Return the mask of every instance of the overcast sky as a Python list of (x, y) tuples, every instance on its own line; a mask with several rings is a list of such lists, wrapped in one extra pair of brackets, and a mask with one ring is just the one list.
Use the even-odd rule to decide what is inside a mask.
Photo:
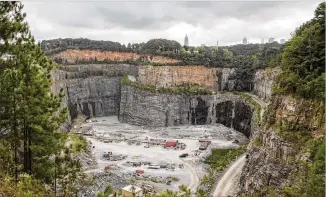
[(33, 35), (38, 40), (60, 38), (78, 38), (82, 37), (97, 40), (104, 40), (117, 41), (124, 44), (131, 43), (146, 42), (150, 39), (157, 38), (174, 39), (183, 45), (185, 34), (188, 34), (190, 45), (195, 46), (203, 44), (208, 45), (215, 45), (217, 40), (220, 45), (230, 45), (242, 42), (243, 37), (247, 37), (249, 43), (259, 43), (263, 37), (266, 43), (269, 37), (274, 37), (277, 42), (282, 38), (286, 39), (290, 39), (290, 33), (303, 23), (313, 17), (314, 11), (320, 1), (310, 2), (248, 2), (145, 2), (66, 2), (25, 2), (24, 10), (27, 14), (27, 18)]

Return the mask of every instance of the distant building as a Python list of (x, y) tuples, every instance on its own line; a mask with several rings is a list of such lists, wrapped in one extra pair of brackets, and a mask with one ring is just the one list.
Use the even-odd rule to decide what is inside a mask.
[(201, 44), (202, 47), (205, 47), (205, 44)]
[(187, 34), (186, 35), (184, 39), (184, 46), (189, 46), (189, 40)]
[(143, 196), (143, 192), (141, 188), (137, 186), (131, 185), (129, 185), (123, 188), (122, 189), (122, 196), (125, 197), (141, 197)]
[(268, 42), (270, 43), (274, 42), (274, 38), (269, 38)]
[(261, 44), (264, 44), (264, 38), (261, 39)]
[(217, 40), (216, 45), (217, 51), (218, 49), (218, 42)]
[(246, 45), (247, 43), (247, 38), (245, 36), (243, 39), (243, 44)]
[(285, 43), (285, 39), (280, 39), (280, 44), (284, 44)]

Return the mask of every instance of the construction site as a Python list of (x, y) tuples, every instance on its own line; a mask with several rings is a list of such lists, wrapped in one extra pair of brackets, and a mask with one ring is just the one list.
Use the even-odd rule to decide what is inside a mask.
[(74, 128), (74, 132), (85, 136), (91, 147), (91, 151), (96, 163), (92, 168), (86, 170), (87, 173), (92, 174), (108, 173), (116, 179), (106, 180), (100, 177), (98, 185), (104, 186), (110, 184), (117, 189), (121, 189), (131, 184), (141, 188), (147, 192), (153, 193), (157, 193), (167, 189), (176, 191), (180, 185), (185, 185), (195, 192), (200, 180), (208, 171), (208, 166), (203, 162), (211, 153), (211, 149), (235, 148), (246, 143), (248, 139), (243, 134), (232, 129), (219, 124), (213, 125), (192, 125), (172, 127), (150, 128), (131, 125), (119, 122), (116, 116), (111, 116), (107, 117), (95, 118)]

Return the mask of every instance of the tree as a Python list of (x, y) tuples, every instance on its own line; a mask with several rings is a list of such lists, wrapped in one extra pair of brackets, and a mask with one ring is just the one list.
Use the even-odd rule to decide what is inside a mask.
[[(276, 92), (286, 94), (293, 94), (305, 98), (311, 98), (325, 101), (325, 85), (324, 81), (325, 75), (325, 2), (322, 2), (316, 9), (314, 18), (297, 29), (291, 40), (287, 42), (282, 55), (282, 72), (278, 79), (278, 87)], [(315, 90), (317, 89), (321, 91), (321, 92)]]
[[(18, 2), (0, 2), (0, 68), (0, 135), (2, 140), (0, 147), (9, 145), (12, 156), (6, 155), (6, 161), (11, 162), (11, 166), (0, 164), (2, 173), (15, 177), (15, 182), (21, 183), (22, 193), (25, 187), (24, 184), (28, 184), (29, 177), (36, 180), (35, 184), (39, 185), (43, 188), (43, 184), (51, 184), (55, 182), (58, 174), (56, 161), (51, 159), (56, 155), (61, 155), (65, 147), (65, 136), (60, 131), (60, 127), (66, 119), (67, 110), (61, 106), (61, 100), (63, 96), (62, 90), (57, 94), (52, 93), (51, 88), (52, 83), (51, 78), (51, 71), (56, 65), (44, 55), (39, 46), (35, 41), (29, 30), (28, 25), (25, 21), (26, 15), (21, 12), (23, 5)], [(78, 180), (78, 163), (70, 160), (66, 164), (70, 168), (63, 179), (69, 177), (71, 182), (69, 188), (76, 188), (76, 180)], [(19, 175), (24, 173), (28, 174), (28, 177), (23, 176), (20, 180)]]

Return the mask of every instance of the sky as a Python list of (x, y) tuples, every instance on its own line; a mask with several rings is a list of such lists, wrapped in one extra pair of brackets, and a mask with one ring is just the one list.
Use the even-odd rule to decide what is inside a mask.
[(272, 2), (262, 1), (240, 1), (236, 2), (206, 1), (199, 2), (183, 1), (173, 2), (169, 1), (163, 2), (150, 2), (146, 1), (140, 2), (131, 2), (75, 1), (66, 2), (62, 1), (51, 2), (24, 2), (24, 7), (23, 11), (27, 13), (27, 21), (34, 36), (37, 40), (64, 38), (87, 38), (95, 40), (108, 40), (122, 43), (122, 44), (146, 42), (151, 39), (160, 38), (175, 40), (183, 45), (186, 33), (189, 38), (189, 44), (192, 46), (198, 46), (202, 44), (209, 46), (216, 45), (217, 40), (220, 46), (239, 44), (242, 43), (242, 39), (246, 37), (249, 43), (260, 43), (262, 38), (267, 42), (268, 38), (273, 37), (277, 42), (281, 39), (290, 39), (290, 33), (294, 31), (296, 27), (313, 18), (315, 8), (322, 1), (290, 2), (284, 2), (276, 1)]

